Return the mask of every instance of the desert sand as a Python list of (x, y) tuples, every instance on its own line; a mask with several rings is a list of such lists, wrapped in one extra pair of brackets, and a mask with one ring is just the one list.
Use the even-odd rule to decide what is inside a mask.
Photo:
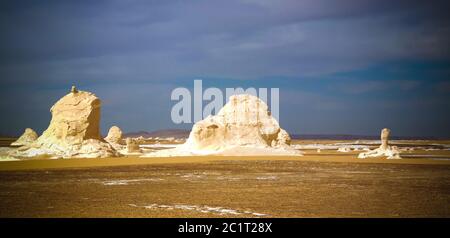
[[(0, 217), (450, 217), (450, 151), (441, 146), (450, 144), (442, 141), (394, 141), (396, 145), (414, 145), (415, 150), (403, 153), (403, 159), (390, 160), (385, 157), (358, 159), (359, 151), (340, 152), (334, 147), (351, 146), (356, 141), (294, 140), (292, 146), (303, 146), (304, 156), (203, 156), (144, 158), (134, 155), (111, 158), (65, 159), (47, 159), (39, 158), (17, 161), (0, 162)], [(356, 147), (364, 145), (376, 149), (379, 144), (375, 141), (360, 141)], [(317, 153), (317, 147), (323, 148)]]

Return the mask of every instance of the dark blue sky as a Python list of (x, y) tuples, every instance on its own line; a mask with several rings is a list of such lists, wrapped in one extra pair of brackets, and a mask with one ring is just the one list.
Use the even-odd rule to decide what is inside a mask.
[(310, 134), (378, 134), (382, 127), (390, 127), (394, 135), (450, 137), (450, 9), (446, 1), (324, 0), (304, 1), (228, 0), (217, 1), (1, 1), (0, 6), (0, 112), (0, 135), (17, 135), (29, 126), (40, 132), (47, 127), (50, 119), (49, 108), (75, 84), (82, 90), (92, 91), (102, 99), (102, 129), (104, 133), (112, 125), (116, 124), (126, 131), (151, 130), (171, 128), (190, 128), (191, 125), (174, 125), (170, 119), (171, 102), (170, 93), (175, 87), (193, 87), (193, 79), (203, 79), (205, 85), (221, 88), (230, 87), (280, 87), (280, 124), (291, 133)]

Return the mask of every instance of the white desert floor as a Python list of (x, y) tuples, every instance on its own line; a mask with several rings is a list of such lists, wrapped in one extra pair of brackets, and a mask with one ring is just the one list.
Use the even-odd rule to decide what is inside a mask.
[[(340, 154), (346, 154), (351, 155), (360, 153), (375, 149), (381, 144), (380, 140), (294, 140), (291, 146), (292, 150), (265, 148), (246, 147), (234, 148), (218, 151), (193, 151), (183, 150), (181, 144), (154, 144), (140, 145), (144, 152), (142, 157), (159, 157), (194, 156), (210, 155), (219, 156), (274, 156), (278, 155), (283, 156), (321, 155)], [(405, 159), (412, 158), (416, 159), (418, 158), (436, 160), (450, 160), (450, 141), (411, 140), (391, 140), (390, 145), (398, 147), (401, 152), (401, 156)]]
[[(82, 161), (86, 159), (63, 159), (67, 162), (56, 162), (62, 160), (44, 156), (25, 158), (17, 158), (9, 156), (8, 151), (15, 149), (11, 147), (0, 147), (0, 162), (9, 162), (7, 167), (4, 163), (0, 163), (0, 169), (12, 166), (26, 166), (30, 165), (21, 165), (23, 161), (33, 161), (34, 167), (47, 166), (47, 163), (38, 163), (38, 161), (47, 160), (51, 160), (55, 162), (55, 166), (73, 166), (78, 167), (80, 163), (84, 166), (88, 166), (97, 164), (114, 165), (150, 163), (170, 163), (183, 162), (183, 163), (234, 159), (237, 157), (242, 160), (265, 160), (269, 159), (286, 160), (334, 161), (341, 162), (389, 162), (384, 158), (358, 159), (358, 154), (364, 152), (378, 148), (380, 140), (294, 140), (288, 153), (280, 148), (281, 152), (272, 149), (258, 148), (238, 148), (220, 151), (213, 154), (206, 152), (191, 152), (181, 151), (176, 147), (182, 145), (179, 143), (162, 142), (149, 143), (141, 145), (142, 153), (136, 153), (113, 158), (100, 159), (96, 159), (89, 161)], [(450, 141), (426, 140), (391, 140), (390, 145), (397, 146), (401, 152), (402, 159), (396, 163), (450, 163)], [(392, 160), (388, 163), (395, 163)]]

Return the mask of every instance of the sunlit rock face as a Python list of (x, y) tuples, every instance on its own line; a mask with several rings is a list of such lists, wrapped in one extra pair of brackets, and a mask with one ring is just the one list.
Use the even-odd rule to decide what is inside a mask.
[(380, 149), (387, 150), (389, 147), (389, 141), (390, 131), (391, 133), (390, 129), (386, 128), (384, 128), (383, 130), (382, 128), (380, 139), (381, 137), (381, 144)]
[(277, 149), (289, 148), (291, 139), (289, 135), (285, 130), (281, 129), (276, 119), (272, 117), (267, 105), (261, 100), (258, 97), (246, 94), (237, 95), (231, 96), (229, 102), (214, 116), (209, 116), (205, 119), (196, 123), (193, 127), (188, 139), (182, 148), (192, 150), (215, 151), (238, 147), (269, 148), (279, 148)]
[(358, 158), (383, 157), (385, 157), (388, 159), (401, 159), (400, 154), (400, 152), (396, 146), (390, 146), (389, 143), (390, 129), (386, 128), (384, 128), (381, 132), (381, 143), (380, 147), (374, 150), (358, 154)]
[(78, 157), (105, 157), (114, 156), (118, 153), (108, 143), (103, 140), (100, 134), (100, 125), (99, 127), (101, 101), (93, 93), (77, 90), (73, 87), (70, 93), (63, 97), (50, 108), (52, 116), (49, 126), (35, 142), (23, 148), (19, 148), (17, 152), (19, 156), (32, 156), (44, 154), (52, 155), (65, 158)]
[(28, 145), (32, 143), (37, 140), (38, 136), (38, 135), (34, 130), (30, 128), (26, 128), (24, 132), (17, 140), (12, 143), (11, 142), (11, 146), (21, 146)]
[(107, 135), (104, 139), (108, 142), (112, 144), (121, 144), (122, 142), (122, 134), (123, 134), (121, 129), (117, 126), (112, 126), (109, 130)]
[(124, 141), (122, 137), (123, 134), (121, 129), (117, 126), (112, 126), (109, 130), (107, 135), (104, 139), (117, 151), (123, 150), (122, 149), (126, 146), (125, 145)]

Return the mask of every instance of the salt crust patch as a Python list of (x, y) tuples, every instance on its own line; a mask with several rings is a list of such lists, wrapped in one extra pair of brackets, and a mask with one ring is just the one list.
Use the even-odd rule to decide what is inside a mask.
[(178, 144), (163, 144), (157, 143), (155, 144), (147, 144), (139, 145), (141, 149), (142, 148), (174, 148), (178, 146)]
[(137, 184), (142, 183), (140, 182), (157, 181), (161, 181), (165, 179), (157, 178), (152, 178), (150, 179), (133, 179), (125, 180), (127, 179), (119, 180), (113, 180), (103, 181), (100, 183), (106, 186), (124, 185)]
[(220, 207), (216, 207), (193, 205), (186, 205), (182, 204), (168, 205), (154, 204), (139, 206), (135, 204), (128, 204), (129, 206), (138, 208), (153, 209), (179, 210), (192, 211), (203, 213), (213, 213), (221, 215), (242, 215), (263, 216), (267, 216), (267, 214), (259, 213), (246, 210), (247, 211), (242, 211), (226, 208)]
[(257, 180), (276, 180), (279, 178), (276, 176), (259, 176), (261, 177), (256, 177)]

